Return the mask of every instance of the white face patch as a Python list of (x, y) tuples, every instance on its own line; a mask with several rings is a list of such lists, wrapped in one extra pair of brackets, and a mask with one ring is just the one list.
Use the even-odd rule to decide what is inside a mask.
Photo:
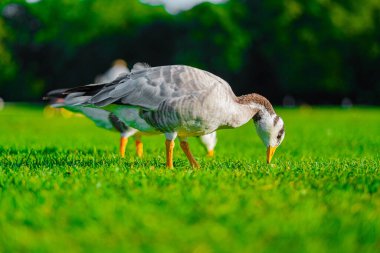
[(256, 123), (255, 121), (256, 130), (260, 138), (266, 146), (266, 147), (273, 146), (271, 147), (276, 147), (280, 145), (284, 138), (285, 134), (284, 127), (284, 122), (279, 116), (266, 114), (261, 117)]

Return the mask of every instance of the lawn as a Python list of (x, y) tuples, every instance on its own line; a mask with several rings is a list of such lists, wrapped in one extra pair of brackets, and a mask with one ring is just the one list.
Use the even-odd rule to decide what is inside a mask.
[(198, 170), (190, 168), (177, 143), (174, 155), (174, 170), (165, 169), (164, 136), (144, 137), (144, 159), (136, 158), (132, 139), (127, 148), (127, 158), (123, 159), (118, 156), (118, 134), (97, 128), (93, 123), (82, 117), (45, 117), (41, 106), (9, 104), (0, 113), (0, 252), (319, 252), (380, 252), (380, 108), (316, 108), (276, 109), (285, 121), (286, 136), (282, 145), (278, 148), (271, 165), (265, 163), (265, 149), (255, 132), (251, 121), (239, 129), (219, 131), (215, 159), (206, 158), (204, 150), (197, 139), (192, 139), (189, 144), (202, 167)]

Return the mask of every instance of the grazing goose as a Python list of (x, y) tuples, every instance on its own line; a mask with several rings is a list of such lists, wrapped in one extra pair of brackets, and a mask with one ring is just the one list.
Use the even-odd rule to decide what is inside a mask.
[[(95, 123), (99, 127), (109, 130), (117, 131), (121, 134), (120, 141), (120, 148), (119, 148), (121, 157), (125, 157), (125, 152), (129, 137), (134, 135), (135, 140), (136, 144), (136, 153), (138, 157), (142, 157), (143, 153), (143, 145), (141, 141), (141, 134), (137, 134), (138, 130), (131, 128), (127, 126), (114, 115), (106, 110), (98, 108), (92, 108), (81, 106), (75, 106), (65, 105), (65, 96), (61, 96), (59, 95), (63, 89), (58, 89), (50, 92), (47, 99), (49, 99), (51, 107), (58, 108), (64, 108), (72, 112), (79, 113), (84, 115)], [(95, 78), (95, 83), (110, 82), (118, 76), (123, 73), (127, 74), (132, 71), (140, 69), (146, 66), (143, 64), (135, 64), (135, 69), (129, 70), (126, 61), (121, 59), (117, 59), (112, 63), (112, 67), (103, 74), (99, 75)]]
[(179, 137), (181, 147), (193, 167), (200, 167), (189, 150), (187, 137), (204, 135), (220, 129), (239, 127), (253, 118), (257, 133), (267, 148), (267, 160), (269, 164), (276, 149), (284, 139), (285, 134), (283, 121), (275, 112), (269, 101), (262, 96), (254, 93), (237, 97), (227, 82), (215, 75), (203, 70), (188, 66), (179, 65), (146, 68), (124, 75), (120, 76), (110, 83), (94, 84), (73, 88), (62, 92), (67, 97), (64, 102), (68, 105), (98, 107), (104, 107), (113, 113), (129, 126), (144, 132), (155, 133), (164, 133), (166, 137), (166, 164), (168, 168), (173, 168), (173, 158), (174, 140)]

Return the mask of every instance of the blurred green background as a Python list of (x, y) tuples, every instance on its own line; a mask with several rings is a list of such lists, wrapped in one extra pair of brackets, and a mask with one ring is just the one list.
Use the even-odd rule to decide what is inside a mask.
[(0, 95), (6, 101), (41, 101), (41, 97), (50, 89), (75, 86), (93, 82), (95, 76), (109, 68), (113, 60), (119, 58), (125, 59), (130, 67), (136, 62), (147, 62), (153, 66), (173, 64), (187, 64), (207, 70), (220, 76), (230, 83), (237, 95), (253, 92), (263, 94), (276, 104), (294, 104), (340, 104), (344, 101), (349, 104), (380, 104), (380, 0), (232, 0), (215, 3), (205, 2), (183, 11), (170, 9), (161, 4), (162, 0), (26, 0), (13, 1), (1, 0), (0, 5)]

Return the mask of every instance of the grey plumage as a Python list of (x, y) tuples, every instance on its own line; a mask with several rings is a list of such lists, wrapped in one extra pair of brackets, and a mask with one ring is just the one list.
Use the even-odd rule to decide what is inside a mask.
[[(66, 91), (67, 94), (79, 94), (71, 99), (73, 102), (82, 101), (81, 105), (88, 106), (106, 106), (112, 104), (137, 107), (138, 115), (148, 124), (157, 131), (166, 132), (178, 132), (180, 136), (202, 135), (215, 131), (220, 125), (229, 126), (228, 118), (219, 117), (221, 112), (226, 110), (225, 104), (232, 101), (236, 98), (230, 87), (225, 81), (210, 73), (193, 67), (177, 65), (141, 69), (119, 77), (110, 83), (96, 86), (83, 86)], [(131, 122), (112, 108), (112, 109), (105, 107), (123, 120)], [(210, 112), (219, 118), (219, 122), (209, 122)], [(89, 94), (94, 95), (88, 99)], [(136, 125), (136, 129), (141, 129)]]

